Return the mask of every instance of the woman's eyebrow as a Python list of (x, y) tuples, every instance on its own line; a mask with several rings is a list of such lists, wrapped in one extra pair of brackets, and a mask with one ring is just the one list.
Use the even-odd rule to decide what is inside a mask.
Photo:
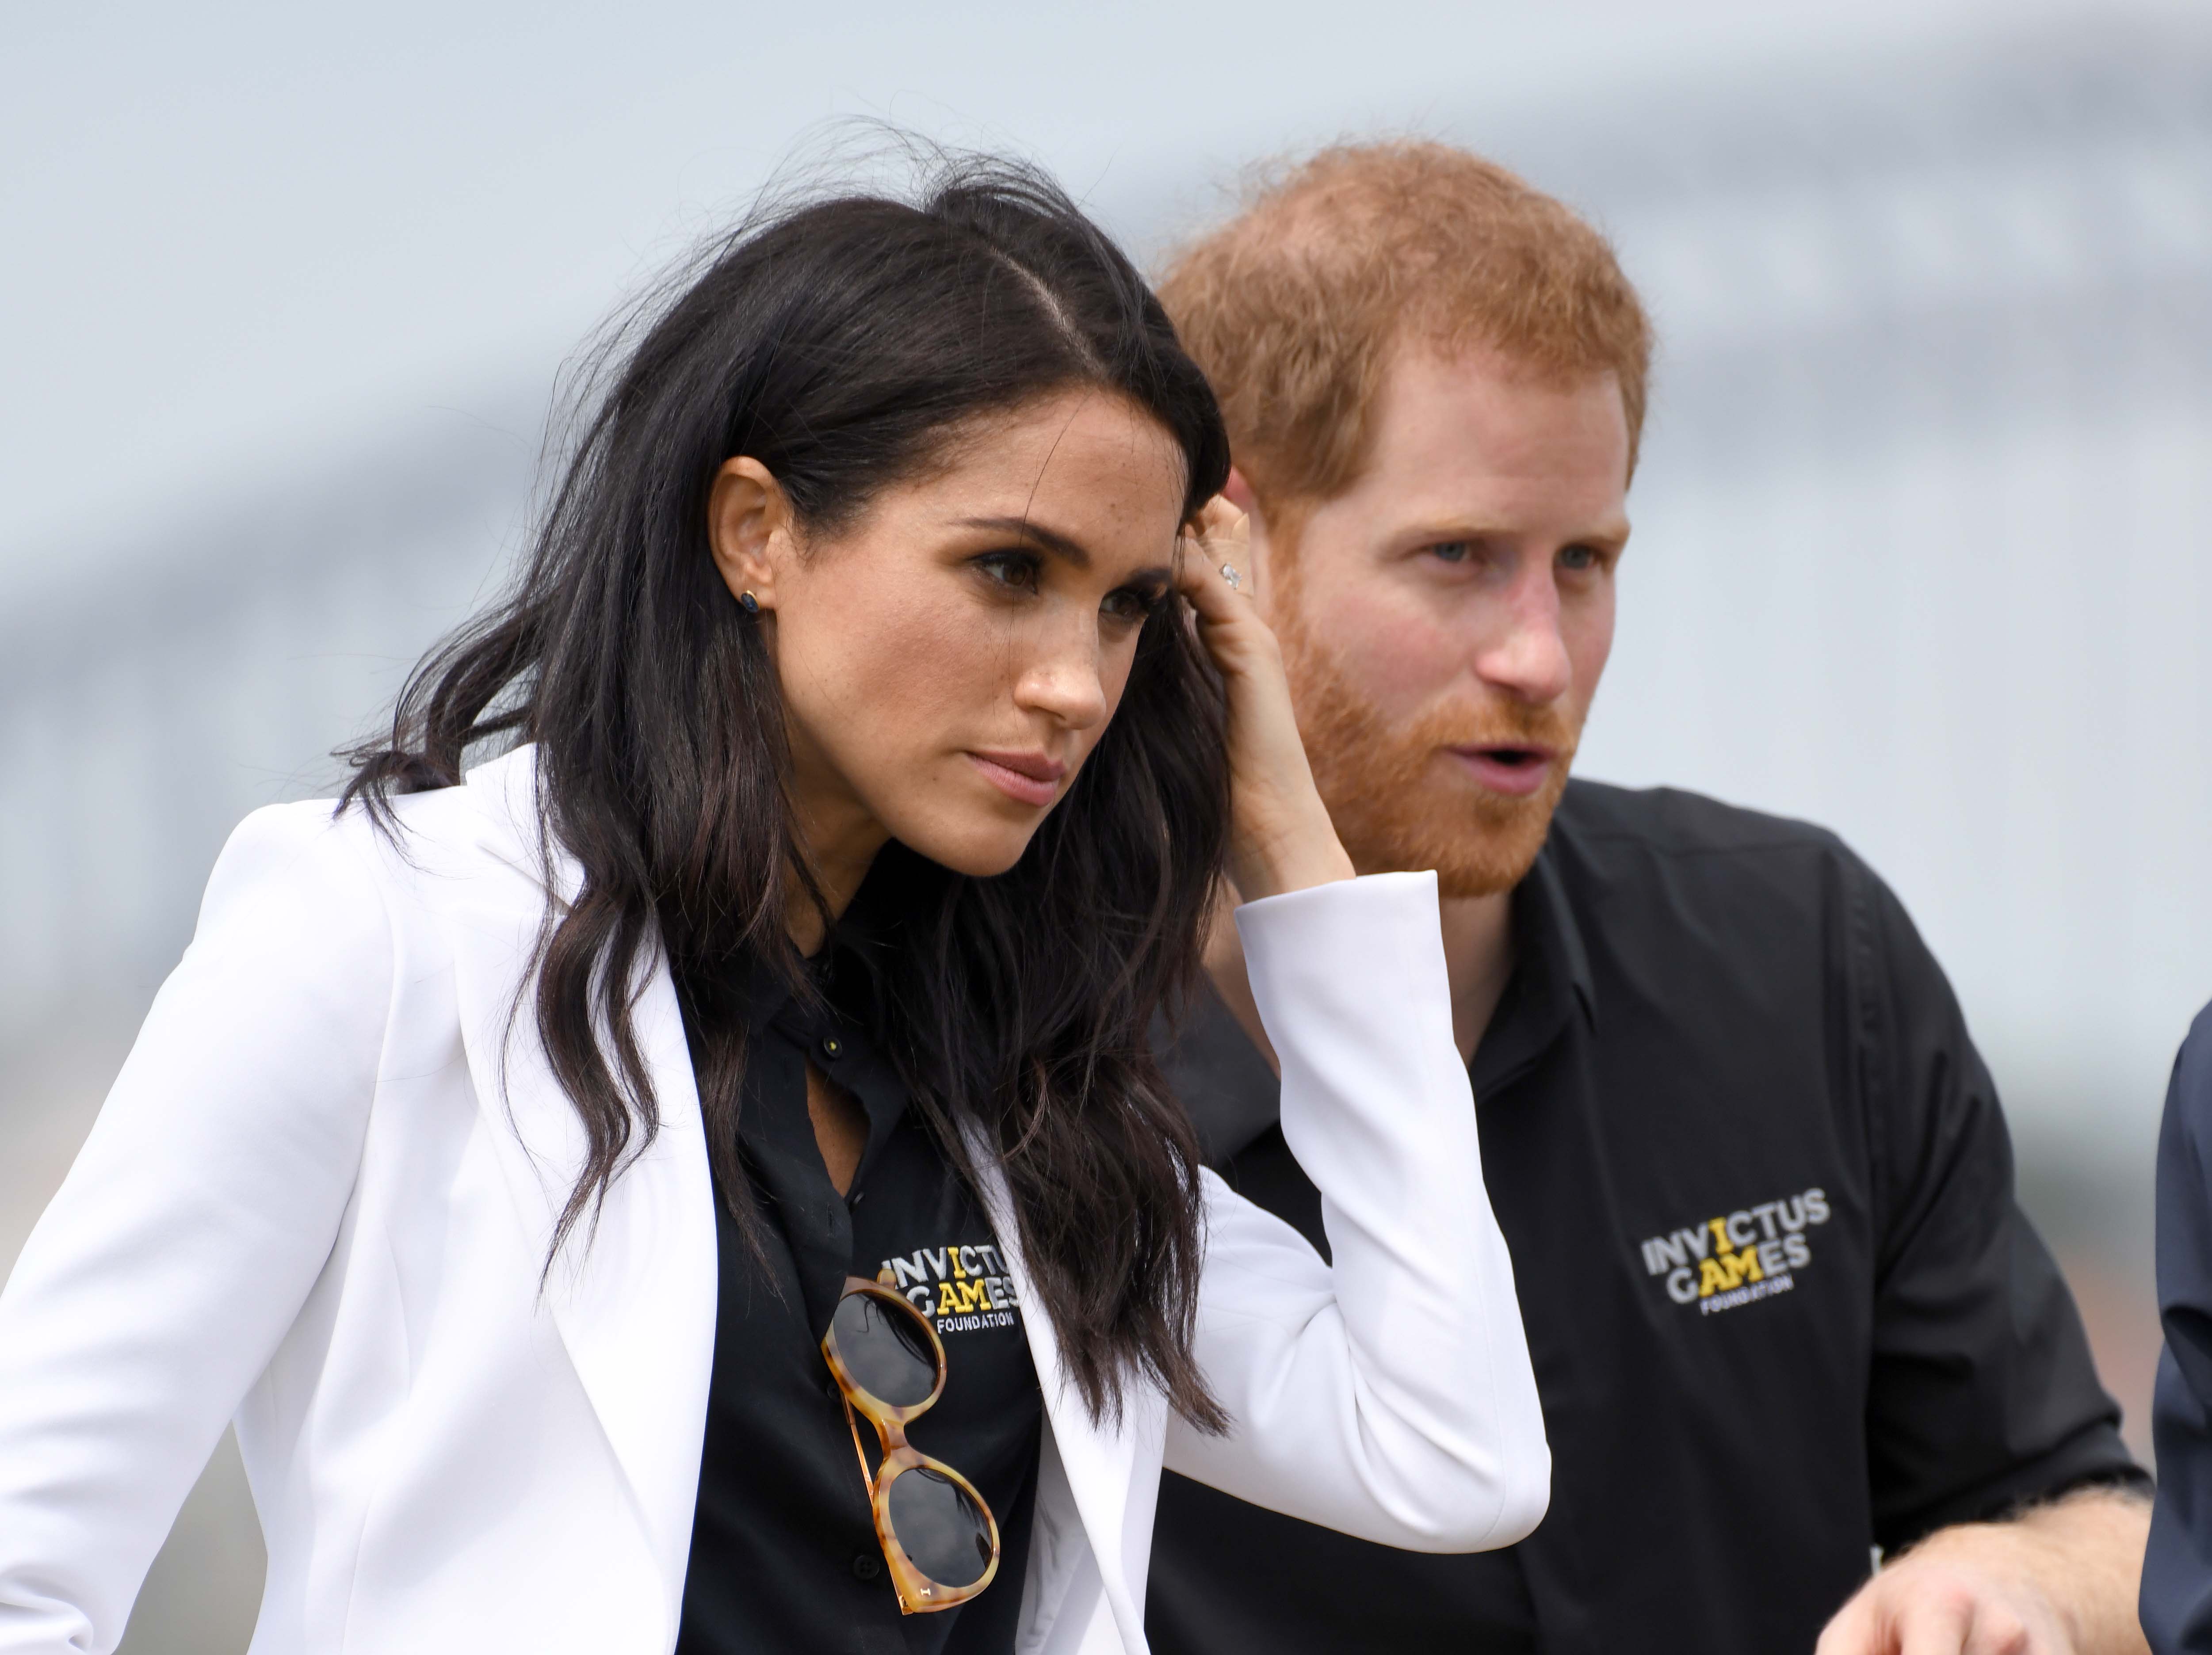
[(1072, 564), (1078, 568), (1088, 568), (1091, 561), (1089, 553), (1075, 540), (1024, 518), (1008, 517), (974, 517), (960, 519), (960, 526), (987, 531), (1006, 534), (1034, 543), (1040, 549)]

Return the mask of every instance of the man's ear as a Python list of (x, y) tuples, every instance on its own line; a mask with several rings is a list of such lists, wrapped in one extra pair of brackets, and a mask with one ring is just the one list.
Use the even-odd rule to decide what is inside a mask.
[(794, 514), (787, 494), (771, 472), (755, 458), (741, 456), (727, 459), (718, 470), (711, 488), (708, 510), (708, 539), (716, 566), (734, 599), (750, 592), (761, 611), (772, 611), (775, 605), (777, 573), (795, 552)]
[(1222, 494), (1249, 518), (1255, 514), (1255, 495), (1249, 482), (1238, 468), (1231, 465)]

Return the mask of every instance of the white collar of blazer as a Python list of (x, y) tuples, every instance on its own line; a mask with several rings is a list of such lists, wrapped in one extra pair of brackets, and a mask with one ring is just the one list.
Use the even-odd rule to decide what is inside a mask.
[[(654, 1141), (616, 1178), (599, 1210), (580, 1222), (546, 1277), (544, 1300), (624, 1475), (667, 1585), (672, 1630), (686, 1571), (714, 1348), (718, 1267), (712, 1188), (694, 1076), (674, 988), (665, 962), (656, 956), (635, 1006), (637, 1033), (654, 1087), (662, 1124)], [(467, 774), (475, 842), (452, 878), (425, 882), (451, 927), (464, 1046), (477, 1095), (533, 1257), (546, 1258), (556, 1222), (585, 1157), (585, 1133), (542, 1048), (526, 990), (549, 901), (565, 907), (581, 884), (581, 869), (557, 846), (540, 858), (534, 747), (525, 746)], [(1060, 1512), (1056, 1477), (1041, 1477), (1025, 1623), (1066, 1596), (1084, 1573), (1067, 1519), (1078, 1519), (1124, 1646), (1143, 1648), (1137, 1590), (1149, 1549), (1153, 1499), (1167, 1422), (1164, 1397), (1142, 1383), (1132, 1385), (1117, 1425), (1094, 1422), (1061, 1370), (1054, 1337), (1030, 1284), (1003, 1183), (986, 1154), (983, 1197), (1019, 1295), (1053, 1442), (1074, 1511)], [(426, 846), (426, 872), (444, 859)]]

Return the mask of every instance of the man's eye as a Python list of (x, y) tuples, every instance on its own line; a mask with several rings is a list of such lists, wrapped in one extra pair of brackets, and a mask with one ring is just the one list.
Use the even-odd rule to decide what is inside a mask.
[(1440, 561), (1455, 564), (1466, 561), (1474, 555), (1473, 543), (1463, 540), (1455, 540), (1436, 543), (1430, 548), (1430, 552)]
[(1559, 553), (1559, 563), (1563, 569), (1577, 572), (1587, 571), (1599, 567), (1602, 561), (1601, 554), (1594, 548), (1585, 545), (1570, 545)]

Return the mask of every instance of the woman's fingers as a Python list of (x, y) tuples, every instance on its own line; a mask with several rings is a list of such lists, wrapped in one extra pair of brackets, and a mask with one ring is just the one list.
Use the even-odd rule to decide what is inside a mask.
[(1272, 632), (1257, 614), (1248, 527), (1243, 513), (1218, 496), (1204, 511), (1186, 539), (1177, 569), (1177, 585), (1197, 613), (1201, 639), (1236, 694), (1238, 681), (1252, 672), (1280, 676), (1279, 657)]
[(1227, 605), (1218, 601), (1228, 596), (1249, 599), (1255, 596), (1248, 524), (1244, 515), (1227, 501), (1218, 497), (1207, 506), (1185, 536), (1184, 555), (1178, 567), (1178, 584), (1203, 614), (1227, 615)]
[(1249, 518), (1225, 499), (1217, 495), (1201, 512), (1199, 522), (1200, 549), (1208, 562), (1231, 589), (1245, 597), (1256, 597), (1256, 573), (1251, 551)]
[(1218, 498), (1207, 506), (1187, 538), (1177, 571), (1177, 585), (1195, 610), (1200, 638), (1222, 675), (1227, 696), (1232, 798), (1231, 876), (1247, 900), (1348, 876), (1353, 872), (1315, 788), (1298, 732), (1279, 646), (1245, 588), (1249, 573), (1249, 538), (1243, 515)]

